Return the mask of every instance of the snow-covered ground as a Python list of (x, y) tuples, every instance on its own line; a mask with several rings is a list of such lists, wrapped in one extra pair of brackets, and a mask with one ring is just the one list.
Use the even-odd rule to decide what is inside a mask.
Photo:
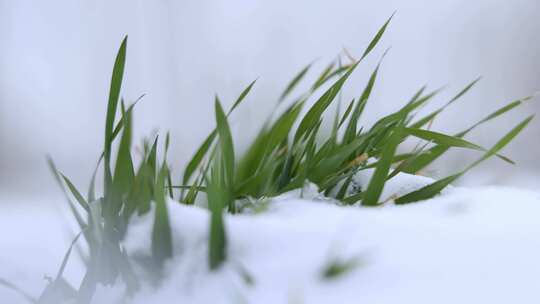
[[(540, 192), (500, 187), (454, 187), (432, 200), (404, 206), (387, 205), (377, 208), (344, 207), (317, 197), (308, 189), (302, 199), (293, 193), (270, 201), (263, 212), (225, 217), (229, 246), (228, 261), (218, 272), (209, 273), (206, 264), (208, 213), (203, 209), (170, 203), (170, 217), (173, 230), (175, 256), (167, 265), (167, 278), (159, 288), (145, 287), (130, 303), (420, 303), (539, 303), (540, 297)], [(49, 204), (37, 202), (30, 204), (21, 201), (0, 209), (0, 278), (7, 278), (36, 295), (45, 284), (44, 275), (53, 276), (68, 245), (70, 234), (58, 210), (46, 208)], [(149, 219), (141, 218), (129, 234), (125, 244), (132, 253), (149, 248)], [(422, 177), (401, 176), (385, 188), (385, 196), (409, 190), (430, 181)], [(329, 264), (353, 260), (356, 266), (339, 276), (327, 278), (322, 275)], [(94, 303), (115, 303), (121, 295), (121, 288), (98, 290)], [(73, 258), (67, 268), (67, 279), (77, 282), (82, 272), (80, 263)], [(13, 292), (0, 288), (0, 303), (24, 303)]]

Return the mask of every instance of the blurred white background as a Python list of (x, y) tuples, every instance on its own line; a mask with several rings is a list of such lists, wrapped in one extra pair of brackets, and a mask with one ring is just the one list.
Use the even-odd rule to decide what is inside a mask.
[[(217, 92), (228, 105), (250, 81), (260, 78), (245, 104), (231, 119), (240, 146), (245, 144), (274, 107), (275, 101), (290, 78), (311, 60), (318, 59), (314, 74), (345, 47), (358, 56), (379, 27), (394, 11), (398, 11), (377, 51), (367, 63), (360, 67), (347, 85), (345, 99), (359, 95), (367, 75), (386, 47), (393, 47), (384, 62), (373, 98), (367, 110), (366, 122), (372, 121), (379, 115), (396, 109), (426, 82), (432, 89), (448, 85), (438, 102), (442, 103), (479, 75), (484, 77), (476, 88), (435, 123), (435, 130), (458, 131), (510, 100), (532, 94), (540, 89), (540, 2), (536, 0), (376, 1), (341, 0), (337, 1), (291, 0), (257, 1), (239, 0), (195, 1), (52, 1), (0, 0), (0, 194), (41, 195), (45, 192), (59, 193), (45, 163), (45, 154), (53, 156), (59, 168), (73, 179), (76, 184), (85, 188), (101, 149), (107, 95), (114, 56), (124, 35), (129, 34), (127, 65), (122, 95), (130, 102), (143, 93), (148, 94), (136, 108), (135, 125), (137, 136), (149, 135), (152, 130), (172, 131), (171, 156), (178, 172), (213, 125), (213, 96)], [(540, 151), (540, 123), (536, 121), (504, 152), (519, 163), (514, 167), (493, 159), (462, 180), (464, 184), (495, 183), (536, 187), (540, 165), (536, 158)], [(538, 111), (537, 101), (473, 133), (470, 138), (487, 146), (527, 115)], [(461, 166), (477, 154), (456, 151), (435, 165), (430, 173), (438, 177)]]

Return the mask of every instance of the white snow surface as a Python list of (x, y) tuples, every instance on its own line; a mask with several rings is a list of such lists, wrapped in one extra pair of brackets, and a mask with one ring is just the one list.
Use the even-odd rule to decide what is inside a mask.
[[(321, 199), (312, 188), (285, 194), (269, 201), (267, 210), (258, 214), (226, 215), (225, 220), (228, 242), (228, 260), (218, 271), (210, 272), (207, 267), (208, 212), (201, 208), (169, 203), (169, 213), (173, 234), (175, 257), (166, 264), (166, 280), (158, 287), (145, 286), (128, 304), (157, 303), (453, 303), (540, 303), (540, 192), (501, 187), (453, 187), (431, 200), (403, 206), (395, 206), (390, 201), (381, 208), (364, 208), (353, 206), (339, 206), (331, 200)], [(45, 285), (43, 275), (54, 276), (69, 241), (59, 215), (40, 204), (19, 205), (0, 208), (0, 278), (8, 279), (34, 295)], [(137, 219), (126, 240), (126, 247), (131, 254), (149, 249), (152, 217)], [(429, 178), (399, 174), (385, 188), (383, 198), (405, 193), (429, 183)], [(332, 261), (356, 259), (357, 266), (331, 280), (321, 274)], [(93, 303), (122, 303), (122, 286), (112, 288), (99, 288)], [(68, 265), (67, 278), (77, 283), (83, 270), (80, 264), (74, 259)], [(0, 303), (24, 303), (16, 294), (0, 287)], [(253, 280), (252, 285), (246, 282), (242, 273), (248, 273)]]

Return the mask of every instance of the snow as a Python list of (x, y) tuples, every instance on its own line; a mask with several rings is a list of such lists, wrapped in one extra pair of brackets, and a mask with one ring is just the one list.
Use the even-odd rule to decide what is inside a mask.
[[(452, 187), (436, 198), (416, 204), (396, 206), (390, 202), (379, 208), (361, 208), (357, 206), (338, 206), (334, 201), (322, 198), (312, 187), (269, 200), (264, 211), (239, 215), (225, 215), (225, 221), (229, 246), (227, 263), (216, 272), (209, 272), (206, 261), (208, 217), (206, 210), (170, 202), (169, 214), (173, 231), (175, 257), (166, 264), (166, 279), (158, 288), (147, 286), (128, 303), (356, 303), (539, 303), (540, 293), (537, 288), (540, 284), (540, 192), (506, 187)], [(34, 294), (44, 286), (43, 275), (54, 275), (69, 240), (58, 214), (36, 203), (25, 207), (19, 204), (0, 209), (0, 266), (0, 278), (7, 278)], [(126, 247), (131, 254), (148, 251), (152, 218), (138, 218), (126, 240)], [(418, 188), (430, 182), (429, 178), (400, 174), (387, 183), (382, 199)], [(334, 278), (326, 278), (321, 274), (333, 261), (356, 259), (357, 266)], [(98, 289), (94, 303), (117, 303), (122, 295), (122, 286)], [(0, 303), (24, 303), (10, 291), (0, 288)], [(68, 266), (68, 279), (75, 280), (82, 270), (75, 258)], [(25, 231), (30, 223), (41, 229)], [(247, 272), (253, 281), (251, 285), (245, 278)]]
[[(398, 174), (386, 182), (381, 197), (381, 201), (385, 202), (397, 197), (404, 195), (413, 191), (417, 190), (434, 182), (431, 178), (419, 175), (414, 175), (402, 173), (398, 173)], [(355, 188), (365, 189), (366, 185), (368, 185), (375, 169), (368, 169), (366, 170), (362, 170), (357, 173), (352, 181), (352, 185), (348, 189), (348, 195), (352, 195), (358, 192)], [(453, 187), (449, 186), (442, 192), (445, 193)]]

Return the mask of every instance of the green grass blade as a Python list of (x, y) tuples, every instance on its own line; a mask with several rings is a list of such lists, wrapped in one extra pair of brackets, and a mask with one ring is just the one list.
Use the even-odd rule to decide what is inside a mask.
[[(199, 147), (196, 152), (192, 158), (188, 163), (184, 171), (182, 182), (183, 184), (187, 184), (192, 176), (199, 166), (207, 153), (217, 135), (215, 128), (206, 138), (203, 142)], [(226, 115), (229, 116), (236, 107), (244, 100), (247, 95), (251, 90), (256, 81), (255, 79), (240, 95)]]
[(62, 180), (63, 179), (52, 159), (52, 158), (48, 156), (47, 159), (47, 163), (50, 170), (53, 175), (54, 178), (57, 183), (62, 191), (70, 209), (74, 216), (78, 224), (80, 229), (84, 229), (86, 225), (86, 224), (79, 212), (70, 198)]
[(226, 260), (227, 254), (227, 241), (223, 217), (223, 208), (229, 204), (229, 193), (223, 180), (223, 176), (222, 172), (225, 167), (223, 163), (224, 159), (221, 155), (217, 157), (213, 163), (213, 167), (211, 171), (211, 178), (207, 182), (207, 189), (208, 203), (210, 211), (210, 223), (209, 232), (208, 255), (209, 267), (212, 271), (216, 269)]
[(513, 109), (521, 105), (526, 101), (527, 101), (533, 97), (527, 97), (522, 99), (516, 100), (500, 108), (487, 116), (472, 126), (468, 129), (462, 132), (466, 134), (472, 130), (480, 125), (500, 116)]
[(360, 192), (353, 195), (347, 197), (342, 200), (343, 203), (349, 205), (355, 204), (357, 202), (363, 199), (364, 196), (364, 192)]
[(60, 173), (61, 176), (68, 187), (68, 188), (79, 204), (82, 208), (89, 212), (89, 207), (87, 202), (74, 185), (66, 176)]
[[(442, 145), (438, 145), (428, 150), (427, 152), (420, 155), (414, 160), (409, 163), (406, 168), (404, 168), (403, 172), (414, 174), (420, 171), (426, 167), (433, 162), (451, 148), (448, 146)], [(454, 135), (456, 137), (463, 137), (477, 127), (508, 112), (509, 111), (521, 105), (525, 101), (529, 98), (524, 98), (526, 99), (517, 100), (510, 103), (500, 108), (488, 115), (484, 118), (470, 127), (465, 130)], [(503, 156), (498, 155), (499, 158), (501, 158), (510, 163), (514, 163), (510, 160), (509, 160)]]
[(87, 202), (90, 203), (91, 203), (96, 200), (95, 189), (95, 182), (97, 174), (98, 169), (103, 157), (100, 157), (93, 172), (90, 182), (87, 197)]
[[(199, 192), (203, 190), (201, 189), (203, 184), (205, 181), (207, 174), (210, 169), (211, 165), (211, 161), (208, 161), (208, 162), (204, 169), (200, 174), (199, 179), (198, 186), (195, 186), (198, 184), (194, 184), (192, 188), (189, 191), (186, 196), (185, 201), (186, 204), (194, 204)], [(215, 154), (216, 150), (215, 148), (210, 156), (211, 160)], [(206, 192), (206, 189), (203, 191)]]
[(534, 115), (531, 115), (524, 120), (515, 127), (503, 137), (478, 160), (465, 169), (468, 170), (474, 167), (485, 160), (495, 155), (513, 140), (531, 121), (534, 117)]
[(420, 98), (426, 89), (427, 88), (425, 85), (423, 86), (416, 92), (408, 103), (409, 103), (409, 104), (414, 102)]
[(380, 65), (380, 62), (372, 73), (360, 97), (349, 122), (345, 132), (343, 136), (343, 141), (347, 143), (352, 141), (356, 137), (357, 131), (357, 127), (359, 119), (362, 114), (366, 104), (371, 94), (374, 84), (375, 83)]
[(75, 244), (80, 237), (83, 233), (85, 231), (82, 231), (78, 233), (72, 241), (66, 253), (65, 254), (62, 262), (58, 272), (57, 273), (55, 280), (55, 282), (58, 282), (61, 278), (62, 276), (70, 256), (72, 250)]
[(150, 175), (151, 173), (151, 179), (153, 180), (156, 175), (157, 169), (157, 150), (158, 136), (156, 136), (147, 158), (147, 163), (149, 170)]
[[(135, 211), (140, 215), (144, 214), (150, 210), (150, 203), (152, 200), (152, 193), (155, 182), (154, 176), (149, 166), (147, 161), (142, 161), (135, 177), (133, 190), (130, 194), (127, 201), (127, 207), (125, 211), (125, 214), (127, 218)], [(146, 154), (143, 160), (147, 160)]]
[[(237, 187), (243, 193), (253, 195), (259, 191), (249, 186), (254, 182), (248, 182), (255, 174), (259, 174), (263, 171), (268, 172), (273, 170), (267, 168), (269, 161), (275, 164), (285, 157), (286, 143), (291, 129), (299, 116), (304, 103), (300, 102), (292, 105), (281, 115), (278, 118), (272, 126), (264, 128), (250, 146), (238, 165), (237, 171), (238, 183), (242, 185)], [(276, 153), (282, 151), (281, 156)]]
[(219, 136), (219, 140), (221, 155), (223, 159), (223, 164), (225, 173), (226, 181), (226, 185), (232, 186), (234, 181), (235, 167), (235, 161), (234, 148), (230, 128), (225, 115), (218, 98), (216, 96), (215, 105), (216, 121), (217, 125), (217, 129)]
[[(317, 183), (332, 173), (337, 171), (341, 169), (343, 165), (347, 165), (346, 161), (357, 156), (355, 153), (358, 149), (364, 142), (364, 138), (358, 138), (352, 142), (324, 152), (318, 153), (315, 158), (318, 162), (315, 162), (313, 170), (312, 169), (313, 174), (311, 177), (312, 181)], [(322, 147), (319, 152), (323, 151)]]
[(405, 204), (429, 199), (438, 194), (445, 188), (454, 181), (462, 175), (462, 173), (458, 173), (437, 181), (424, 187), (420, 189), (407, 194), (396, 199), (395, 202), (397, 204)]
[(348, 105), (339, 122), (338, 127), (339, 128), (342, 126), (349, 116), (352, 110), (355, 103), (355, 99), (352, 99), (350, 103)]
[(405, 133), (424, 140), (451, 147), (458, 147), (476, 150), (480, 151), (485, 150), (480, 146), (475, 144), (463, 139), (463, 138), (452, 136), (437, 132), (427, 130), (410, 128), (405, 128)]
[(376, 46), (386, 30), (386, 29), (388, 25), (392, 19), (394, 17), (395, 13), (393, 13), (378, 31), (365, 50), (360, 59), (361, 60), (367, 56), (375, 47)]
[(437, 89), (426, 95), (422, 97), (413, 98), (413, 99), (398, 111), (394, 113), (384, 117), (378, 120), (372, 127), (370, 132), (381, 129), (386, 128), (390, 125), (401, 121), (405, 121), (410, 114), (415, 110), (429, 101), (435, 96), (439, 93), (440, 89)]
[(251, 90), (254, 84), (256, 83), (257, 79), (253, 81), (241, 92), (241, 93), (233, 105), (228, 112), (227, 116), (228, 115), (232, 113), (236, 107), (238, 107), (248, 94)]
[(210, 133), (197, 150), (196, 152), (185, 168), (182, 183), (187, 184), (195, 171), (196, 171), (204, 157), (207, 153), (213, 142), (216, 136), (215, 130)]
[[(406, 132), (410, 135), (450, 148), (451, 147), (458, 147), (476, 150), (479, 151), (486, 151), (486, 149), (480, 146), (473, 143), (467, 141), (460, 137), (456, 136), (452, 136), (448, 135), (427, 130), (407, 128)], [(505, 161), (511, 164), (515, 163), (507, 157), (497, 154), (496, 156)]]
[(301, 70), (289, 83), (286, 88), (282, 93), (279, 98), (279, 102), (283, 101), (294, 89), (301, 81), (305, 76), (307, 74), (313, 63), (310, 63)]
[(345, 82), (357, 66), (358, 62), (348, 69), (347, 73), (344, 75), (331, 86), (317, 101), (309, 110), (301, 121), (294, 138), (294, 142), (296, 142), (317, 124), (321, 117), (324, 111), (325, 111), (335, 98)]
[(169, 219), (166, 202), (166, 191), (165, 182), (168, 170), (165, 164), (163, 164), (158, 174), (155, 190), (155, 201), (156, 205), (154, 217), (154, 221), (152, 233), (152, 242), (151, 246), (153, 259), (155, 263), (161, 267), (166, 259), (171, 258), (173, 253), (171, 229)]
[(315, 82), (312, 87), (312, 91), (314, 91), (324, 83), (327, 78), (332, 72), (335, 66), (335, 62), (331, 62), (331, 63), (327, 65), (327, 66), (322, 72)]
[[(349, 176), (343, 183), (338, 191), (336, 195), (336, 199), (340, 200), (344, 199), (347, 191), (352, 181), (353, 176)], [(355, 172), (357, 171), (353, 171), (351, 172)]]
[(400, 125), (393, 130), (388, 143), (381, 154), (378, 166), (377, 166), (363, 197), (362, 202), (362, 206), (377, 206), (379, 203), (379, 199), (384, 187), (396, 150), (402, 139), (403, 135), (403, 128)]
[(312, 92), (316, 90), (329, 81), (335, 77), (341, 75), (349, 69), (351, 68), (352, 64), (347, 65), (341, 66), (332, 71), (331, 69), (328, 74), (326, 70), (320, 75), (320, 77), (314, 84), (311, 89)]
[(296, 122), (303, 107), (303, 101), (290, 107), (276, 122), (269, 131), (268, 142), (266, 143), (272, 150), (276, 147), (281, 143), (287, 139), (289, 133), (295, 122)]
[(199, 191), (205, 192), (206, 191), (206, 187), (204, 186), (198, 186), (195, 184), (193, 185), (176, 185), (168, 186), (169, 188), (178, 189), (190, 189), (194, 188), (198, 190)]
[(135, 175), (133, 161), (131, 155), (131, 140), (132, 136), (131, 119), (131, 115), (126, 112), (122, 105), (122, 112), (123, 114), (122, 118), (124, 127), (118, 150), (113, 179), (113, 188), (116, 195), (127, 193), (133, 184)]
[[(82, 230), (86, 228), (87, 224), (80, 214), (75, 205), (70, 198), (65, 187), (60, 174), (55, 165), (53, 161), (50, 157), (47, 157), (47, 162), (50, 170), (54, 178), (62, 191), (70, 209), (80, 229)], [(85, 237), (88, 243), (91, 243), (91, 241), (85, 233)]]
[[(119, 134), (123, 127), (124, 120), (122, 119), (118, 121), (113, 131), (111, 138), (111, 142), (114, 141)], [(130, 115), (132, 114), (133, 110), (136, 105), (145, 95), (146, 94), (142, 94), (134, 103), (129, 106), (125, 112)], [(104, 156), (103, 154), (102, 157)]]
[(395, 156), (393, 162), (398, 164), (390, 174), (389, 173), (388, 179), (392, 178), (403, 171), (407, 167), (409, 163), (415, 160), (425, 152), (425, 148), (427, 147), (429, 143), (425, 143), (424, 145), (418, 148), (415, 148), (411, 153), (401, 154)]
[(167, 171), (167, 186), (169, 190), (169, 197), (172, 199), (174, 199), (174, 196), (172, 184), (172, 178), (170, 169), (168, 170)]
[(238, 183), (243, 183), (258, 171), (264, 164), (265, 158), (270, 157), (271, 151), (274, 147), (268, 144), (269, 134), (270, 132), (265, 125), (259, 132), (255, 139), (244, 154), (238, 163), (236, 170), (236, 174), (235, 178)]
[(396, 204), (404, 204), (418, 201), (428, 199), (438, 194), (448, 185), (464, 174), (469, 170), (478, 165), (478, 164), (495, 155), (513, 140), (530, 122), (534, 116), (529, 116), (510, 131), (504, 136), (491, 148), (479, 159), (460, 172), (443, 179), (435, 182), (418, 190), (405, 195), (395, 200)]
[(431, 113), (410, 126), (412, 128), (421, 128), (426, 124), (432, 121), (433, 120), (448, 107), (468, 92), (481, 78), (479, 77), (470, 83), (464, 88), (459, 92), (445, 104), (443, 106), (436, 110)]
[(114, 65), (111, 80), (108, 102), (107, 109), (105, 129), (104, 157), (105, 173), (105, 191), (108, 192), (112, 182), (112, 177), (110, 163), (113, 130), (115, 117), (120, 94), (121, 87), (125, 64), (127, 41), (127, 35), (122, 42), (117, 54)]
[(460, 98), (464, 95), (472, 88), (481, 80), (481, 77), (478, 77), (470, 83), (451, 99), (447, 104), (447, 105), (452, 103)]
[(123, 76), (125, 64), (126, 51), (127, 43), (127, 35), (122, 42), (117, 54), (116, 57), (113, 69), (110, 86), (108, 102), (106, 119), (105, 136), (105, 159), (110, 159), (111, 143), (111, 139), (113, 132), (113, 128), (115, 119), (116, 111), (119, 99), (120, 92)]
[(212, 207), (211, 212), (210, 226), (209, 249), (209, 265), (210, 269), (214, 270), (218, 268), (226, 259), (226, 247), (227, 245), (225, 229), (223, 221), (223, 216), (222, 212), (218, 209)]
[(163, 158), (165, 161), (167, 158), (167, 156), (170, 144), (170, 132), (168, 132), (166, 133), (165, 146)]

